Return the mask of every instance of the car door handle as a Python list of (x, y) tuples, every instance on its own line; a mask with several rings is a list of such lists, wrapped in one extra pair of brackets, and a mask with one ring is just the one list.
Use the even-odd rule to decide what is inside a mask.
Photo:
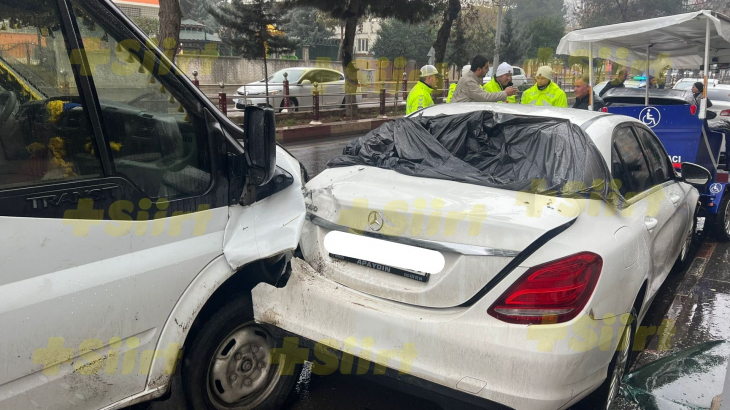
[(675, 195), (671, 195), (670, 198), (671, 202), (676, 206), (677, 206), (681, 199), (681, 196), (674, 194)]
[(647, 217), (646, 216), (644, 220), (646, 228), (650, 231), (656, 227), (658, 223), (658, 220), (655, 218)]

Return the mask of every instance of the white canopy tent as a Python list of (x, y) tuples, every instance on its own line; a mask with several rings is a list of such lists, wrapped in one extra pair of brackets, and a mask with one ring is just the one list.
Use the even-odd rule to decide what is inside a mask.
[[(593, 87), (593, 58), (601, 58), (629, 66), (646, 68), (648, 73), (653, 60), (655, 67), (662, 68), (668, 66), (686, 68), (704, 66), (709, 67), (711, 55), (719, 60), (730, 59), (730, 17), (707, 10), (702, 11), (573, 31), (562, 38), (555, 53), (561, 55), (593, 57), (589, 58), (590, 84)], [(706, 94), (699, 114), (704, 118), (706, 101)], [(707, 89), (707, 68), (704, 72), (705, 94)], [(593, 97), (591, 92), (590, 101), (590, 110), (593, 105)], [(648, 106), (648, 89), (647, 85), (646, 103)]]

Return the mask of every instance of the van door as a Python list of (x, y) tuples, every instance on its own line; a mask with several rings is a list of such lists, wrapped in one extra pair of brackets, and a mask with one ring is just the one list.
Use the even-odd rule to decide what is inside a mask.
[(212, 260), (221, 255), (227, 219), (228, 187), (225, 171), (225, 141), (208, 136), (212, 117), (175, 71), (157, 57), (105, 3), (89, 0), (1, 0), (9, 28), (0, 32), (0, 40), (5, 46), (0, 54), (0, 113), (0, 182), (0, 326), (4, 365), (0, 369), (0, 408), (96, 409), (143, 391), (152, 359), (159, 356), (175, 362), (178, 346), (165, 346), (153, 352), (162, 327), (173, 307), (193, 278)]

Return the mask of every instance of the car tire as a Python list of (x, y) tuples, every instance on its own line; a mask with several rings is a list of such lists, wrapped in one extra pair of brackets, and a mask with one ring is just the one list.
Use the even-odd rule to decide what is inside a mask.
[(287, 357), (280, 354), (278, 364), (269, 363), (270, 350), (280, 345), (268, 328), (255, 323), (250, 293), (238, 295), (212, 314), (196, 334), (185, 350), (182, 368), (182, 382), (188, 407), (195, 410), (272, 410), (281, 408), (302, 372), (302, 364), (295, 365), (293, 374), (280, 374), (279, 367), (286, 364)]
[(726, 242), (730, 241), (730, 194), (726, 194), (723, 198), (718, 209), (718, 212), (715, 218), (714, 225), (714, 233), (717, 240), (722, 242)]
[[(628, 369), (632, 353), (632, 348), (638, 325), (637, 321), (638, 315), (636, 311), (633, 307), (630, 313), (631, 322), (629, 326), (625, 326), (616, 351), (613, 356), (609, 365), (606, 380), (593, 392), (581, 401), (575, 408), (597, 410), (609, 410), (614, 404), (619, 396), (619, 388), (622, 379)], [(621, 320), (617, 316), (616, 320)]]
[[(290, 96), (290, 104), (289, 111), (297, 112), (299, 110), (298, 107), (298, 100), (295, 98), (291, 98)], [(282, 99), (279, 112), (281, 112), (285, 109), (284, 104), (284, 100)]]

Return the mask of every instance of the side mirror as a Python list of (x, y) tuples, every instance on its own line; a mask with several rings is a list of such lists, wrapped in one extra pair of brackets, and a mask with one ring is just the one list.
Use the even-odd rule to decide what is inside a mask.
[(264, 108), (253, 106), (246, 106), (244, 113), (244, 128), (246, 140), (246, 144), (245, 149), (249, 165), (249, 176), (253, 185), (260, 186), (267, 184), (274, 174), (276, 167), (276, 132), (274, 111), (269, 108)]
[(301, 85), (311, 85), (311, 81), (306, 79), (305, 79), (300, 82)]
[(710, 171), (703, 167), (696, 164), (684, 162), (681, 166), (681, 176), (683, 180), (697, 189), (702, 194), (706, 192), (708, 185), (712, 178)]

